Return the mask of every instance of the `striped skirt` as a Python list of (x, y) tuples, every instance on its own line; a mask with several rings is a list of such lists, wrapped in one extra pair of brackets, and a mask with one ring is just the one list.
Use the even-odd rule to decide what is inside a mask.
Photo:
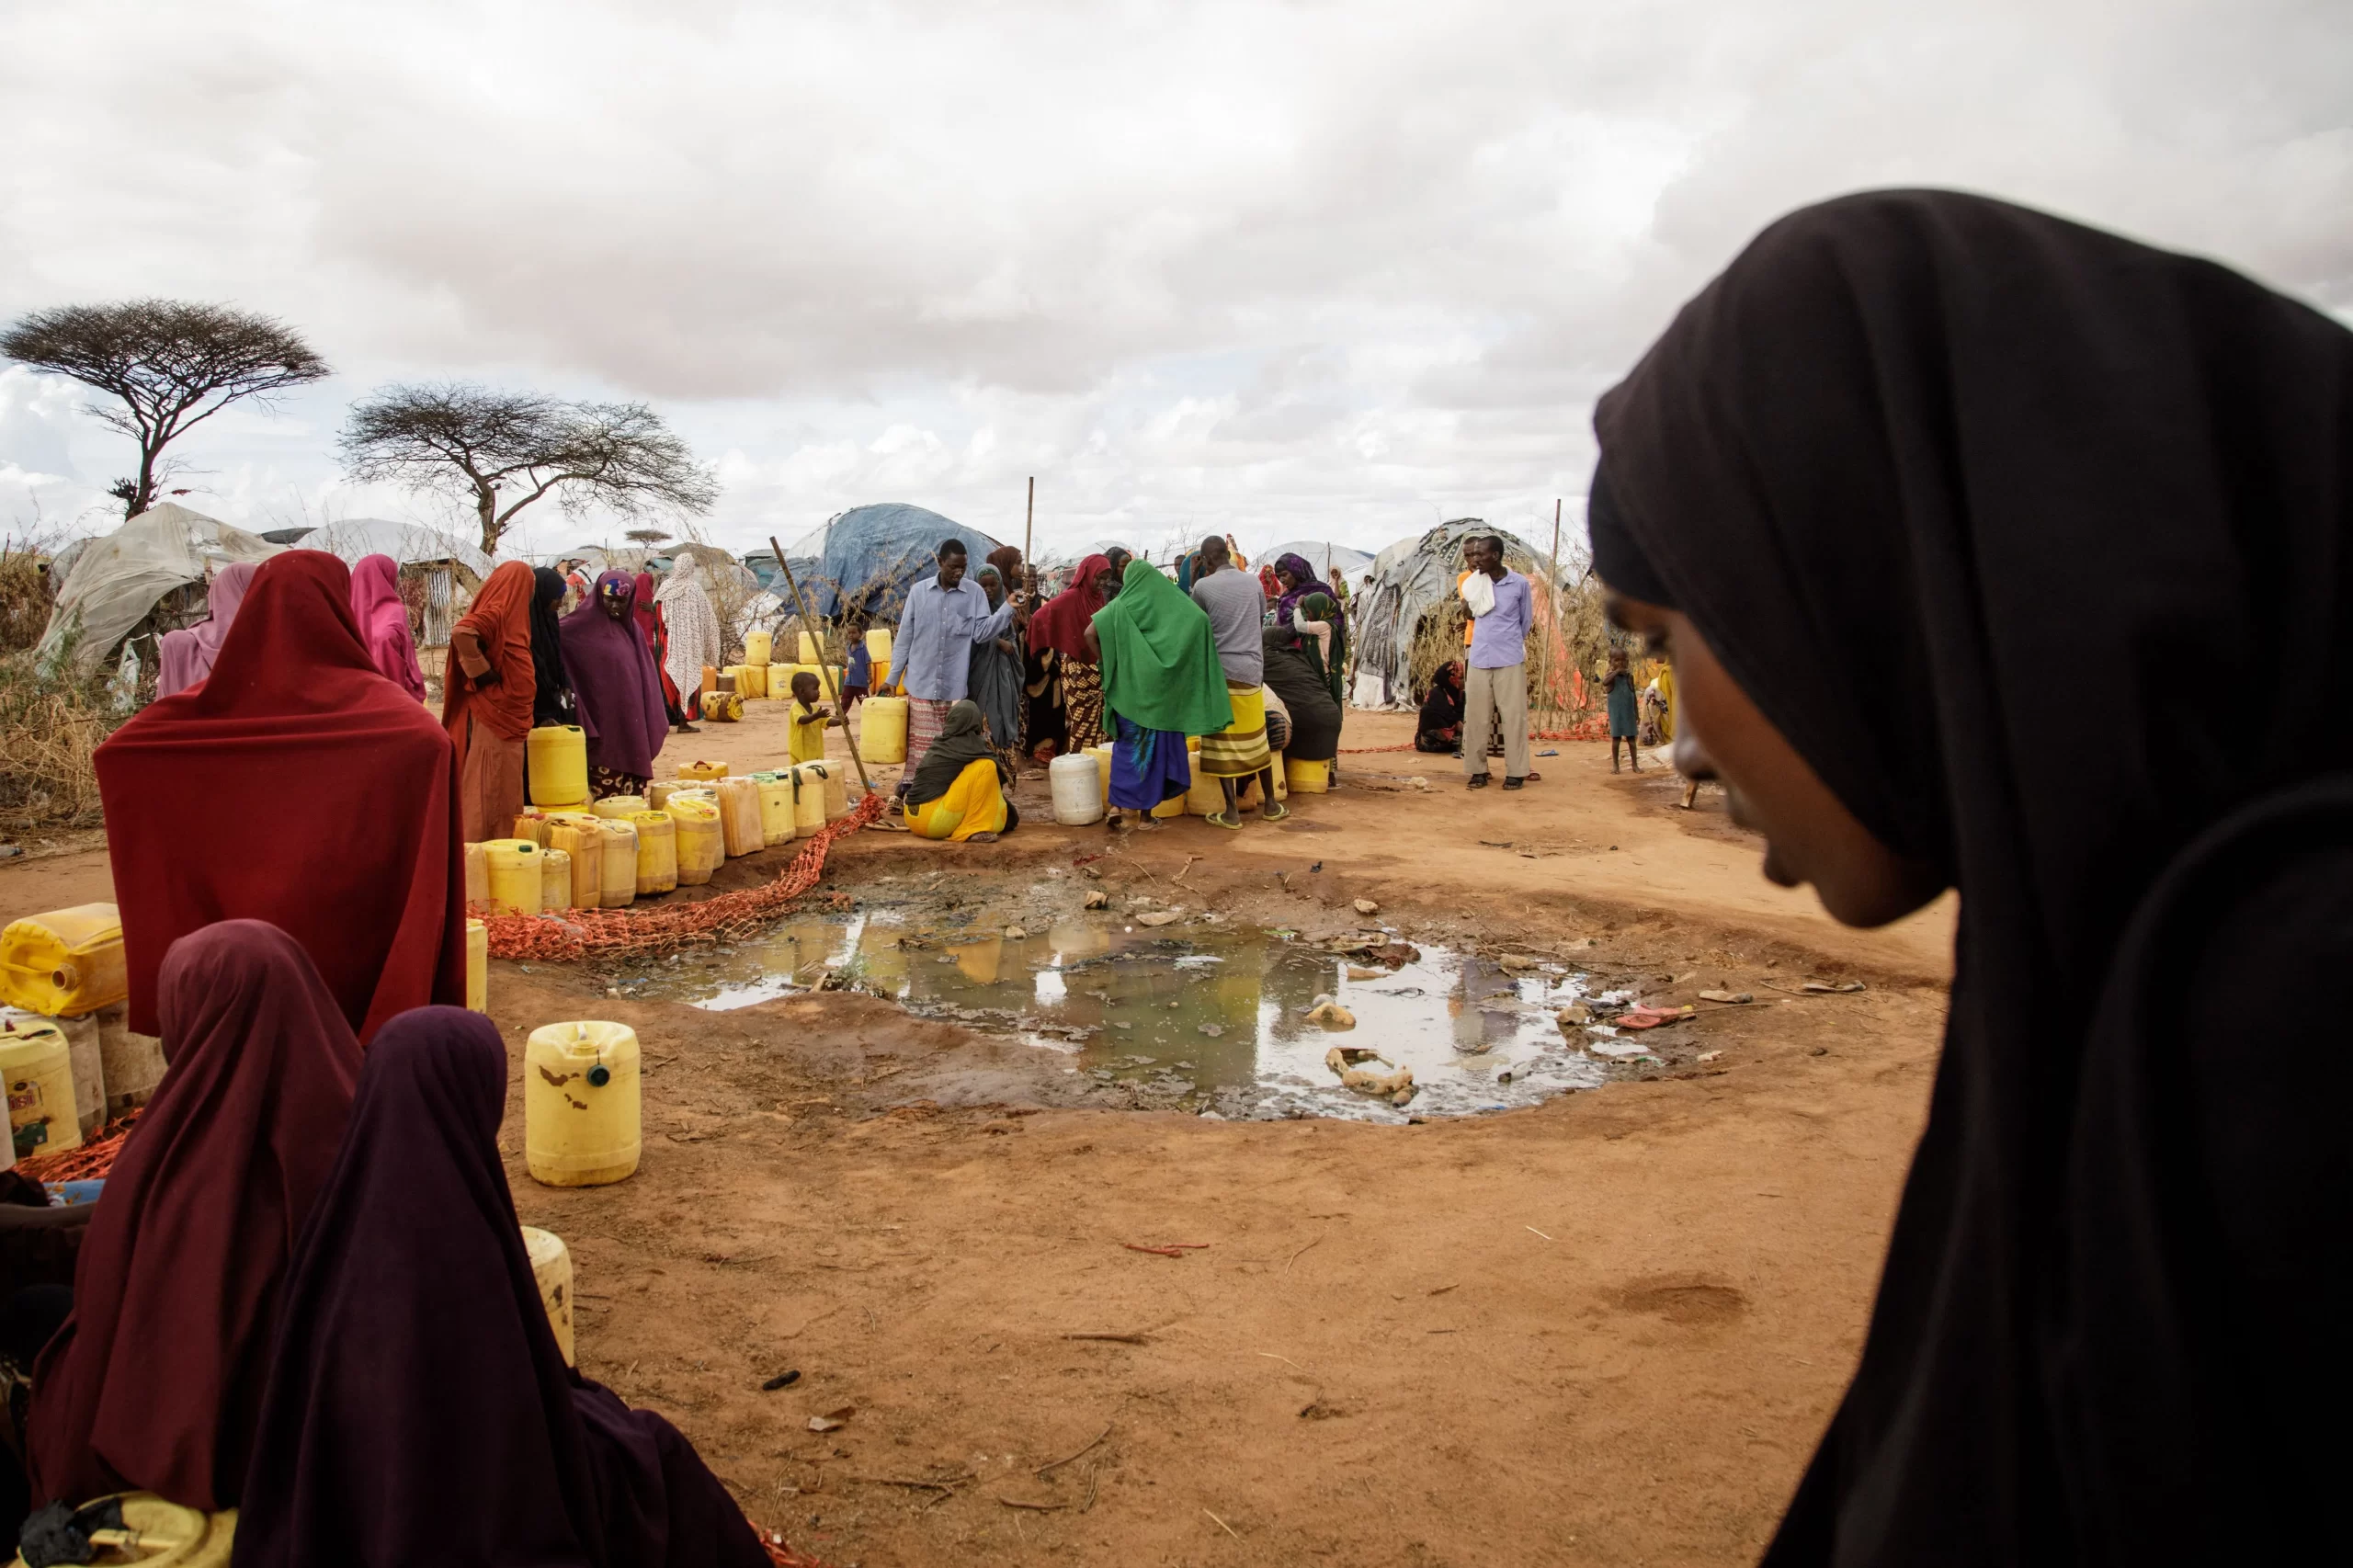
[(1263, 689), (1257, 685), (1227, 681), (1227, 692), (1233, 715), (1232, 722), (1221, 732), (1201, 738), (1199, 760), (1202, 774), (1221, 778), (1243, 778), (1272, 767), (1272, 756), (1268, 743)]

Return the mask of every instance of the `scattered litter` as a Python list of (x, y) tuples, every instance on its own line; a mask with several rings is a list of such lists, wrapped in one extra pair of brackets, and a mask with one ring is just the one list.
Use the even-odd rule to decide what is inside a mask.
[(1561, 755), (1557, 748), (1540, 751), (1536, 755), (1540, 757), (1552, 757)]
[(1345, 967), (1346, 977), (1352, 982), (1364, 982), (1386, 977), (1382, 971), (1352, 964)]
[(1699, 992), (1700, 1000), (1725, 1005), (1741, 1005), (1753, 1003), (1755, 999), (1753, 994), (1745, 992), (1736, 993), (1722, 990), (1710, 989)]
[(1592, 1013), (1590, 1008), (1586, 1003), (1576, 1002), (1561, 1008), (1556, 1015), (1556, 1020), (1564, 1032), (1570, 1029), (1586, 1026), (1591, 1022)]
[(792, 1385), (800, 1380), (801, 1374), (797, 1369), (781, 1373), (764, 1381), (761, 1385), (763, 1392), (775, 1392)]
[(1212, 1023), (1204, 1023), (1197, 1026), (1198, 1032), (1211, 1038), (1221, 1038), (1224, 1032), (1223, 1026)]
[[(1344, 1087), (1390, 1099), (1394, 1104), (1403, 1106), (1415, 1096), (1415, 1080), (1411, 1068), (1397, 1066), (1371, 1049), (1334, 1046), (1326, 1052), (1326, 1067), (1340, 1078)], [(1385, 1074), (1356, 1064), (1368, 1062), (1378, 1062), (1395, 1070)]]
[(1370, 915), (1379, 913), (1380, 906), (1374, 900), (1360, 898), (1354, 901), (1353, 907), (1359, 915)]
[(1482, 839), (1478, 841), (1482, 846), (1487, 846), (1509, 848), (1513, 846), (1514, 841), (1507, 840), (1500, 841), (1485, 840)]
[(1637, 1006), (1613, 1018), (1612, 1022), (1620, 1027), (1636, 1029), (1646, 1029), (1688, 1020), (1695, 1014), (1697, 1008), (1688, 1006), (1678, 1008), (1663, 1008)]
[(1090, 891), (1085, 895), (1084, 907), (1088, 910), (1107, 909), (1110, 901), (1107, 892), (1098, 889)]
[(1205, 1250), (1211, 1244), (1151, 1244), (1122, 1243), (1123, 1246), (1129, 1250), (1171, 1257), (1181, 1257), (1188, 1252), (1193, 1250)]
[(1616, 1061), (1625, 1061), (1649, 1057), (1651, 1053), (1648, 1048), (1638, 1043), (1613, 1039), (1596, 1038), (1589, 1040), (1586, 1049), (1593, 1053)]
[(1722, 1054), (1722, 1050), (1714, 1050), (1700, 1053), (1696, 1060), (1701, 1062), (1709, 1062), (1719, 1059)]
[(1306, 1015), (1307, 1021), (1327, 1028), (1340, 1029), (1352, 1029), (1357, 1026), (1354, 1013), (1327, 995), (1316, 997), (1315, 1002)]
[(1549, 1242), (1554, 1239), (1530, 1224), (1523, 1227)]
[(815, 1433), (826, 1433), (841, 1429), (854, 1415), (856, 1407), (852, 1405), (845, 1405), (826, 1414), (810, 1417), (807, 1423), (807, 1429)]
[(1418, 776), (1410, 777), (1408, 781), (1411, 787), (1418, 790), (1427, 791), (1429, 788), (1428, 782), (1425, 778)]
[(1849, 994), (1861, 992), (1867, 989), (1863, 982), (1850, 980), (1835, 983), (1817, 981), (1806, 981), (1801, 988), (1802, 992), (1812, 994)]
[(1004, 935), (1006, 939), (1017, 940), (1026, 938), (1028, 934), (1024, 928), (1018, 926), (1012, 926), (1006, 928)]
[(1136, 916), (1136, 923), (1146, 926), (1156, 927), (1170, 924), (1183, 917), (1181, 910), (1159, 910)]

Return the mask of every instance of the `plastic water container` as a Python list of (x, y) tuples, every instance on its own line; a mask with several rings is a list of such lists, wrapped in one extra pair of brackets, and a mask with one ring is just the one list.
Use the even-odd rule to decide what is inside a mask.
[(1196, 750), (1190, 754), (1191, 784), (1184, 802), (1184, 809), (1188, 814), (1205, 816), (1222, 812), (1224, 808), (1223, 788), (1220, 778), (1204, 773), (1199, 752)]
[(816, 637), (805, 630), (799, 633), (798, 645), (798, 662), (804, 665), (813, 665), (822, 662), (823, 653)]
[(1329, 791), (1331, 765), (1329, 760), (1309, 762), (1298, 759), (1287, 759), (1285, 767), (1289, 791), (1302, 793), (1317, 793)]
[(731, 858), (754, 854), (765, 846), (758, 782), (747, 777), (721, 779), (715, 787), (725, 854)]
[(585, 802), (589, 795), (585, 732), (577, 725), (533, 728), (527, 737), (527, 761), (531, 803), (542, 807), (560, 807)]
[[(1255, 804), (1263, 810), (1265, 803), (1260, 798), (1261, 791), (1257, 775), (1236, 781), (1238, 803), (1246, 806)], [(1277, 801), (1287, 799), (1289, 792), (1285, 760), (1281, 752), (1272, 753), (1272, 769)]]
[(604, 839), (600, 877), (600, 907), (611, 909), (629, 907), (635, 898), (638, 855), (638, 841), (635, 828), (629, 820), (599, 819)]
[(745, 633), (745, 661), (748, 665), (765, 667), (771, 663), (772, 638), (769, 632), (763, 631), (750, 631)]
[(488, 859), (489, 906), (494, 915), (539, 914), (542, 875), (540, 862), (542, 852), (539, 845), (526, 837), (486, 840), (483, 846)]
[[(548, 854), (563, 854), (568, 858), (570, 886), (559, 907), (595, 909), (602, 906), (603, 849), (605, 838), (601, 824), (592, 816), (569, 815), (551, 820)], [(543, 907), (547, 907), (543, 890)]]
[(84, 1140), (91, 1138), (108, 1116), (108, 1097), (104, 1064), (104, 1034), (100, 1020), (108, 1014), (127, 1016), (127, 1006), (119, 1003), (97, 1014), (65, 1017), (52, 1020), (16, 1009), (0, 1009), (0, 1031), (12, 1025), (17, 1033), (31, 1032), (36, 1027), (57, 1029), (67, 1040), (77, 1123)]
[(893, 644), (892, 631), (885, 628), (872, 628), (866, 632), (864, 640), (870, 659), (872, 689), (880, 690), (887, 676), (892, 662)]
[(625, 1179), (636, 1170), (642, 1151), (640, 1057), (638, 1038), (629, 1027), (613, 1022), (585, 1021), (551, 1024), (534, 1030), (528, 1038), (524, 1071), (527, 1165), (533, 1178), (547, 1186), (567, 1187), (602, 1185)]
[(1099, 794), (1103, 807), (1108, 812), (1113, 747), (1107, 743), (1086, 748), (1085, 754), (1096, 761), (1098, 770)]
[(824, 829), (826, 820), (826, 778), (824, 764), (799, 764), (791, 769), (794, 791), (795, 835), (801, 838), (812, 837)]
[(767, 677), (769, 666), (765, 664), (747, 664), (737, 667), (737, 689), (739, 694), (747, 699), (766, 699), (771, 696)]
[(1096, 760), (1083, 753), (1054, 757), (1049, 767), (1054, 821), (1066, 825), (1084, 825), (1102, 821), (1105, 810), (1099, 772)]
[(563, 1357), (568, 1366), (575, 1365), (574, 1318), (574, 1268), (568, 1249), (561, 1238), (547, 1231), (528, 1225), (519, 1227), (540, 1297)]
[(699, 760), (679, 766), (676, 776), (679, 780), (703, 782), (723, 778), (729, 776), (729, 765), (723, 762), (708, 762)]
[(64, 1152), (82, 1146), (82, 1134), (74, 1095), (71, 1050), (64, 1029), (46, 1019), (12, 1021), (0, 1031), (0, 1087), (5, 1087), (15, 1156), (19, 1159)]
[(93, 903), (15, 920), (0, 931), (0, 1002), (48, 1017), (84, 1015), (125, 999), (129, 991), (119, 911), (114, 903)]
[(870, 765), (903, 764), (906, 757), (908, 702), (903, 698), (870, 697), (859, 705), (859, 744), (861, 756)]
[(466, 905), (470, 909), (485, 908), (488, 899), (488, 867), (486, 852), (481, 842), (463, 844), (463, 870)]
[(847, 812), (847, 777), (840, 764), (831, 760), (813, 760), (798, 766), (821, 779), (824, 787), (824, 812), (827, 822)]
[(466, 923), (466, 1007), (474, 1011), (486, 1013), (486, 992), (488, 955), (486, 925), (483, 920), (469, 918)]
[(529, 840), (542, 847), (546, 846), (547, 818), (534, 807), (527, 809), (513, 819), (511, 836)]
[(790, 842), (796, 836), (795, 786), (790, 769), (779, 773), (765, 773), (755, 776), (760, 801), (763, 842), (767, 846)]
[(597, 800), (589, 808), (598, 817), (609, 820), (626, 820), (637, 813), (651, 809), (648, 801), (642, 796), (618, 795)]
[(632, 813), (629, 820), (637, 835), (635, 893), (639, 896), (665, 893), (674, 890), (678, 884), (675, 820), (665, 812), (648, 811)]
[(677, 882), (681, 885), (706, 884), (725, 859), (720, 809), (715, 801), (674, 795), (664, 808), (675, 824), (675, 856)]
[(542, 912), (554, 912), (576, 906), (573, 895), (573, 867), (570, 854), (563, 849), (549, 847), (541, 850), (539, 857), (541, 871), (540, 907)]
[[(148, 1102), (161, 1081), (166, 1067), (159, 1038), (129, 1029), (127, 1004), (116, 1004), (90, 1017), (97, 1028), (108, 1118), (119, 1117)], [(63, 1020), (70, 1031), (76, 1020)]]

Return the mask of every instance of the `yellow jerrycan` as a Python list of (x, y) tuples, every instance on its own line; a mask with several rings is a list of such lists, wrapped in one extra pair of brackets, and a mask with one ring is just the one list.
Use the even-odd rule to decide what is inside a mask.
[(546, 847), (548, 824), (546, 817), (536, 809), (529, 808), (513, 819), (512, 836), (517, 839), (527, 839), (542, 847)]
[(638, 851), (637, 833), (631, 820), (598, 819), (604, 836), (602, 858), (600, 907), (611, 909), (629, 907), (635, 899)]
[(615, 1022), (584, 1021), (548, 1024), (528, 1037), (524, 1070), (527, 1162), (531, 1176), (542, 1184), (560, 1187), (595, 1186), (623, 1180), (637, 1169), (642, 1147), (639, 1040), (631, 1028)]
[(837, 763), (828, 760), (798, 765), (816, 772), (824, 781), (824, 811), (825, 820), (830, 821), (846, 813), (847, 810), (847, 777)]
[(746, 632), (745, 641), (745, 663), (752, 665), (765, 667), (771, 663), (772, 637), (768, 631), (754, 630)]
[(637, 846), (635, 892), (640, 896), (670, 892), (678, 885), (676, 823), (667, 812), (648, 811), (632, 813), (628, 822), (635, 830)]
[(82, 1136), (75, 1099), (70, 1042), (63, 1028), (45, 1020), (14, 1019), (0, 1027), (0, 1086), (5, 1086), (15, 1158), (20, 1159), (65, 1152), (81, 1146)]
[(795, 786), (790, 769), (776, 773), (765, 773), (755, 776), (759, 792), (763, 843), (767, 846), (788, 842), (795, 837)]
[(1285, 769), (1289, 792), (1303, 793), (1328, 792), (1331, 766), (1329, 761), (1306, 761), (1299, 759), (1286, 759)]
[(118, 909), (114, 903), (93, 903), (15, 920), (0, 931), (0, 1002), (48, 1017), (84, 1015), (128, 998), (127, 971)]
[(541, 808), (570, 806), (586, 801), (589, 795), (585, 732), (577, 725), (534, 727), (527, 738), (527, 761), (531, 803)]
[(759, 787), (756, 778), (745, 777), (718, 780), (714, 788), (721, 818), (724, 852), (731, 858), (754, 854), (765, 846), (761, 818)]
[[(147, 1492), (119, 1494), (123, 1528), (95, 1531), (90, 1539), (96, 1552), (89, 1562), (132, 1568), (231, 1568), (238, 1512), (234, 1508), (212, 1514), (165, 1500)], [(10, 1559), (10, 1568), (25, 1568), (22, 1555)], [(99, 1497), (79, 1506), (87, 1507), (108, 1499)]]
[(908, 702), (902, 698), (870, 697), (859, 705), (859, 744), (861, 756), (870, 766), (904, 764), (906, 756)]
[(489, 906), (494, 915), (536, 915), (540, 913), (541, 882), (540, 846), (528, 838), (507, 838), (484, 841), (483, 846), (488, 860)]
[(883, 628), (872, 628), (865, 635), (865, 643), (870, 658), (870, 690), (879, 692), (887, 685), (892, 664), (893, 643), (892, 631)]
[(825, 822), (824, 779), (821, 765), (802, 764), (790, 768), (794, 798), (795, 837), (803, 838), (813, 836), (824, 828)]
[(767, 677), (768, 665), (748, 663), (738, 667), (737, 693), (747, 700), (765, 699), (770, 696)]
[(1108, 812), (1112, 762), (1112, 746), (1107, 743), (1086, 748), (1086, 754), (1096, 759), (1098, 768), (1100, 795), (1104, 807)]
[(609, 820), (625, 820), (636, 813), (650, 809), (650, 803), (644, 797), (621, 795), (604, 798), (593, 802), (590, 809), (598, 817)]
[(462, 845), (466, 906), (470, 909), (486, 908), (488, 898), (488, 867), (486, 852), (483, 844), (476, 842)]
[(602, 850), (605, 837), (600, 822), (593, 817), (568, 813), (551, 820), (549, 853), (567, 856), (571, 883), (560, 907), (593, 909), (602, 906)]
[(720, 809), (714, 801), (676, 793), (668, 801), (665, 809), (675, 824), (675, 848), (677, 880), (680, 885), (699, 885), (708, 882), (725, 858)]
[(703, 782), (729, 777), (729, 765), (723, 762), (708, 762), (699, 760), (679, 766), (676, 777), (681, 780)]
[(1203, 771), (1199, 751), (1196, 748), (1190, 755), (1192, 776), (1190, 788), (1185, 799), (1184, 809), (1189, 814), (1206, 816), (1223, 811), (1223, 790), (1220, 779)]
[(798, 662), (802, 665), (814, 665), (821, 662), (822, 653), (817, 638), (807, 631), (799, 632), (798, 644)]
[(573, 869), (570, 855), (563, 849), (550, 847), (541, 849), (539, 858), (541, 869), (540, 909), (544, 914), (575, 907), (573, 898)]
[(519, 1227), (542, 1301), (563, 1357), (568, 1366), (576, 1365), (573, 1304), (574, 1269), (568, 1248), (559, 1236), (544, 1230), (527, 1225)]

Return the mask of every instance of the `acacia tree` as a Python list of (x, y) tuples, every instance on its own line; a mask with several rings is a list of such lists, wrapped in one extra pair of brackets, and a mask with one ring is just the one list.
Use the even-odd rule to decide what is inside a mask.
[(117, 481), (108, 491), (125, 504), (127, 517), (150, 507), (164, 474), (162, 454), (173, 440), (233, 401), (253, 400), (267, 403), (271, 393), (326, 377), (331, 369), (293, 331), (274, 319), (221, 305), (145, 299), (109, 304), (58, 307), (30, 313), (0, 335), (0, 356), (74, 379), (121, 399), (123, 408), (97, 407), (97, 417), (137, 440), (140, 457), (137, 476)]
[(348, 471), (355, 479), (451, 494), (472, 503), (480, 523), (482, 551), (492, 555), (517, 512), (553, 493), (567, 508), (597, 503), (625, 518), (706, 513), (719, 495), (717, 483), (658, 415), (645, 405), (574, 403), (460, 383), (387, 387), (352, 409), (340, 440)]

